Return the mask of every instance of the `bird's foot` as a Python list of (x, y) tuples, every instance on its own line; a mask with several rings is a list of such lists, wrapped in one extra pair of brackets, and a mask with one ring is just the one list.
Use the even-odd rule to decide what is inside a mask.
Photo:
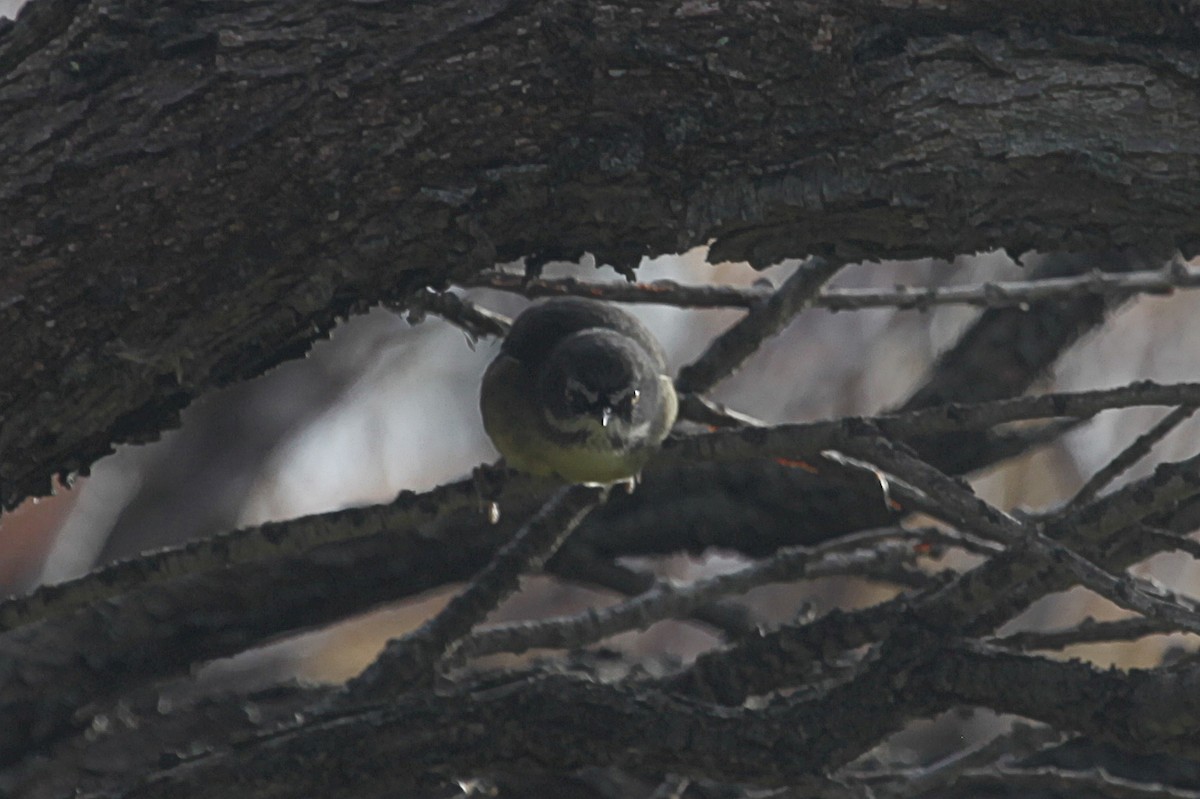
[(472, 469), (472, 480), (482, 510), (491, 524), (498, 524), (500, 517), (500, 509), (498, 500), (507, 481), (509, 471), (503, 459), (493, 464), (482, 464)]

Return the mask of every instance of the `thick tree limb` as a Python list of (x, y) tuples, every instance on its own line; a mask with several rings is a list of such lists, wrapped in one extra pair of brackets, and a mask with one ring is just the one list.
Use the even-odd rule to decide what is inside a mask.
[(37, 2), (0, 40), (0, 259), (0, 331), (9, 349), (0, 397), (0, 505), (49, 492), (51, 475), (85, 470), (115, 442), (153, 437), (195, 396), (299, 354), (339, 316), (516, 258), (574, 258), (585, 252), (627, 270), (642, 257), (712, 243), (710, 258), (765, 264), (812, 254), (847, 260), (1028, 249), (1199, 248), (1200, 108), (1192, 86), (1200, 59), (1196, 10), (1187, 4), (1110, 0), (1080, 8), (1030, 0), (1001, 10), (982, 0), (940, 9), (875, 2), (764, 2), (752, 7), (666, 2), (617, 7), (513, 0), (392, 7), (293, 2), (269, 5), (82, 3)]
[[(36, 596), (51, 603), (33, 612), (58, 614), (0, 635), (0, 714), (14, 723), (0, 725), (0, 763), (22, 753), (31, 743), (61, 736), (81, 705), (107, 700), (146, 682), (176, 674), (192, 664), (234, 654), (279, 636), (321, 626), (379, 605), (467, 579), (485, 565), (521, 521), (542, 505), (551, 482), (512, 474), (496, 499), (502, 509), (500, 525), (488, 524), (475, 480), (463, 480), (420, 495), (403, 495), (393, 505), (343, 511), (237, 533), (115, 567), (116, 583), (130, 577), (122, 595), (97, 601), (94, 589), (104, 592), (107, 572), (98, 572), (79, 585), (81, 593), (62, 595), (69, 607), (90, 596), (93, 604), (68, 613), (54, 604), (54, 590)], [(649, 475), (631, 498), (619, 491), (606, 507), (613, 516), (587, 519), (578, 533), (589, 549), (601, 549), (603, 557), (697, 551), (716, 546), (756, 553), (787, 544), (811, 544), (856, 529), (892, 523), (896, 514), (881, 503), (837, 508), (798, 523), (791, 508), (771, 510), (751, 507), (739, 516), (726, 508), (718, 527), (694, 526), (691, 518), (632, 504), (643, 494), (653, 497), (668, 489), (682, 503), (692, 494), (680, 490), (679, 474), (668, 469)], [(845, 491), (846, 478), (836, 480), (777, 465), (775, 478), (800, 505), (811, 499), (817, 508)], [(695, 499), (711, 499), (715, 484), (690, 477)], [(710, 618), (733, 630), (745, 627), (722, 612)], [(587, 578), (568, 563), (563, 571), (572, 580)], [(27, 612), (19, 599), (11, 607), (18, 617)], [(633, 524), (615, 531), (611, 517)], [(651, 525), (657, 534), (648, 536), (640, 525)], [(237, 561), (239, 554), (266, 560)], [(169, 568), (157, 568), (164, 557)]]

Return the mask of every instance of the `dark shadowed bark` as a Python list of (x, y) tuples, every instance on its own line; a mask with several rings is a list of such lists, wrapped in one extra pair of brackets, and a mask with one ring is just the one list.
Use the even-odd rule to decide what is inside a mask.
[(1200, 117), (1194, 82), (1200, 63), (1196, 13), (1187, 3), (960, 3), (950, 11), (877, 2), (592, 4), (568, 2), (240, 5), (38, 1), (0, 37), (0, 259), (0, 324), (8, 353), (1, 393), (0, 498), (6, 506), (48, 491), (51, 475), (84, 470), (114, 442), (155, 436), (196, 395), (299, 354), (339, 316), (508, 259), (575, 258), (586, 252), (626, 270), (641, 258), (713, 242), (713, 260), (746, 259), (760, 266), (807, 253), (849, 259), (955, 254), (991, 248), (1196, 250)]

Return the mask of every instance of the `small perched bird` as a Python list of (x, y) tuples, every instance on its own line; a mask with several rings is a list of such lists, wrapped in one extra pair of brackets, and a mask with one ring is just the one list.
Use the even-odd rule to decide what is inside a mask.
[(490, 364), (482, 380), (480, 406), (486, 431), (511, 468), (538, 475), (556, 475), (570, 482), (608, 483), (635, 477), (667, 435), (677, 414), (677, 399), (671, 379), (665, 375), (665, 361), (661, 346), (641, 321), (613, 306), (583, 298), (556, 298), (534, 304), (517, 317), (496, 359)]

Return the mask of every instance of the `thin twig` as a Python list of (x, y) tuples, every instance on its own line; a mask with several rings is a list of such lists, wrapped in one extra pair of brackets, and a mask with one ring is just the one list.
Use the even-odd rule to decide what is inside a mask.
[(788, 781), (792, 784), (785, 788), (761, 789), (746, 787), (736, 795), (736, 799), (877, 799), (868, 786), (852, 782), (854, 781), (818, 776)]
[[(978, 498), (959, 482), (942, 474), (919, 459), (902, 451), (883, 439), (869, 440), (866, 436), (848, 443), (846, 449), (887, 473), (888, 488), (912, 509), (924, 512), (1068, 571), (1080, 584), (1123, 608), (1171, 623), (1184, 630), (1200, 634), (1200, 613), (1192, 601), (1150, 586), (1146, 582), (1128, 575), (1117, 577), (1058, 541), (1050, 538), (1036, 528), (1007, 515)], [(842, 462), (853, 462), (841, 457)]]
[[(692, 694), (730, 705), (740, 705), (750, 696), (810, 682), (832, 653), (845, 652), (895, 636), (896, 630), (915, 617), (926, 627), (950, 634), (978, 636), (987, 634), (1040, 596), (1070, 587), (1070, 577), (1061, 567), (1003, 552), (956, 578), (915, 598), (900, 597), (854, 612), (833, 611), (807, 624), (786, 625), (728, 648), (702, 653), (689, 668), (662, 680), (669, 690)], [(1095, 552), (1107, 568), (1121, 570), (1157, 551), (1154, 540), (1129, 547), (1111, 546), (1110, 537), (1145, 517), (1196, 493), (1196, 476), (1200, 471), (1200, 455), (1187, 460), (1160, 466), (1156, 473), (1094, 502), (1064, 520), (1049, 521), (1068, 544)]]
[[(1054, 515), (1041, 521), (1042, 530), (1049, 536), (1087, 553), (1111, 572), (1120, 572), (1166, 548), (1163, 543), (1168, 540), (1170, 548), (1179, 548), (1177, 536), (1138, 535), (1137, 531), (1142, 520), (1173, 507), (1199, 493), (1197, 478), (1200, 473), (1200, 454), (1182, 461), (1160, 464), (1153, 474), (1110, 493), (1071, 513)], [(987, 634), (1042, 595), (1069, 588), (1070, 575), (1060, 568), (1006, 553), (964, 574), (942, 597), (939, 622), (970, 635)]]
[(954, 784), (966, 772), (987, 764), (994, 764), (1001, 758), (1007, 763), (1028, 757), (1049, 746), (1059, 745), (1070, 736), (1049, 726), (1018, 723), (1012, 730), (952, 753), (926, 766), (889, 772), (865, 773), (851, 771), (842, 775), (849, 781), (864, 783), (869, 786), (874, 799), (905, 799), (925, 794)]
[[(1016, 429), (1005, 429), (989, 431), (983, 445), (987, 457), (981, 460), (973, 457), (965, 461), (957, 460), (952, 462), (955, 474), (967, 473), (1027, 453), (1044, 445), (1059, 441), (1065, 434), (1088, 423), (1092, 417), (1086, 416), (1074, 418), (1048, 420), (1036, 425), (1029, 425)], [(949, 471), (950, 467), (942, 464), (942, 468)]]
[(874, 425), (891, 438), (899, 439), (993, 427), (1002, 424), (1039, 418), (1087, 418), (1102, 411), (1135, 406), (1200, 404), (1200, 383), (1162, 385), (1147, 381), (1140, 381), (1120, 388), (1078, 392), (1066, 392), (969, 404), (952, 404), (879, 416), (868, 419), (854, 418), (778, 425), (765, 428), (741, 428), (723, 429), (705, 434), (671, 437), (663, 445), (663, 457), (687, 460), (738, 460), (757, 457), (802, 457), (830, 448), (864, 422)]
[(1150, 636), (1178, 632), (1174, 625), (1159, 619), (1138, 616), (1124, 619), (1101, 622), (1089, 617), (1073, 627), (1049, 631), (1024, 631), (991, 640), (993, 644), (1023, 650), (1058, 650), (1082, 644), (1130, 641)]
[(810, 304), (820, 287), (841, 269), (844, 264), (813, 258), (803, 264), (765, 301), (752, 307), (744, 317), (723, 333), (714, 339), (696, 361), (681, 368), (676, 379), (676, 387), (682, 393), (703, 393), (736, 370), (765, 340), (781, 331), (797, 313)]
[(914, 547), (932, 549), (933, 545), (955, 547), (978, 554), (989, 555), (1003, 551), (1004, 547), (991, 541), (956, 530), (931, 525), (916, 527), (890, 526), (849, 533), (812, 547), (819, 553), (829, 553), (861, 549), (901, 539)]
[(727, 407), (700, 394), (684, 393), (679, 396), (679, 413), (681, 417), (700, 424), (705, 424), (715, 428), (764, 427), (768, 426), (765, 422)]
[[(957, 531), (930, 526), (915, 528), (890, 527), (851, 533), (823, 543), (812, 549), (827, 554), (864, 548), (902, 539), (919, 554), (937, 555), (933, 547), (954, 547), (980, 555), (994, 554), (1003, 548), (992, 542)], [(650, 573), (635, 570), (596, 555), (583, 547), (568, 543), (553, 563), (554, 572), (557, 576), (605, 588), (630, 597), (636, 597), (663, 590), (665, 582)], [(694, 608), (687, 614), (687, 620), (699, 622), (720, 632), (728, 639), (737, 640), (760, 631), (746, 606), (731, 602), (714, 601)], [(894, 578), (913, 579), (917, 574), (892, 574)], [(921, 551), (925, 547), (931, 547), (929, 552)]]
[(521, 574), (539, 570), (587, 514), (606, 498), (608, 487), (581, 484), (561, 488), (496, 554), (489, 563), (443, 610), (412, 633), (389, 642), (377, 660), (347, 686), (349, 695), (356, 699), (411, 689), (414, 684), (424, 684), (433, 678), (433, 666), (459, 644), (464, 636), (502, 601), (518, 589)]
[[(1095, 272), (1068, 277), (1018, 281), (990, 282), (975, 285), (938, 287), (896, 287), (891, 290), (865, 289), (825, 289), (812, 300), (813, 306), (834, 311), (842, 311), (889, 307), (904, 310), (925, 310), (935, 305), (962, 304), (988, 308), (1017, 307), (1036, 301), (1079, 297), (1082, 293), (1118, 297), (1141, 293), (1167, 295), (1177, 290), (1200, 288), (1200, 273), (1174, 262), (1163, 269), (1121, 273)], [(683, 285), (669, 280), (635, 283), (603, 283), (582, 281), (574, 278), (526, 280), (520, 275), (501, 272), (484, 272), (460, 282), (464, 287), (485, 287), (534, 297), (575, 295), (623, 303), (648, 303), (701, 308), (728, 307), (752, 308), (771, 296), (773, 289), (768, 286)]]
[(965, 772), (954, 782), (955, 788), (966, 789), (964, 795), (975, 795), (990, 788), (1001, 788), (1008, 793), (1041, 794), (1048, 792), (1056, 796), (1075, 796), (1102, 799), (1200, 799), (1200, 791), (1173, 786), (1162, 783), (1138, 781), (1112, 775), (1103, 769), (1079, 771), (1051, 767), (1029, 768), (1014, 768), (994, 766)]
[[(647, 592), (625, 602), (603, 609), (591, 609), (576, 615), (499, 625), (481, 630), (464, 639), (458, 653), (463, 657), (476, 657), (499, 652), (519, 653), (536, 648), (575, 649), (630, 630), (643, 630), (665, 619), (677, 618), (720, 597), (742, 594), (766, 584), (832, 576), (878, 574), (897, 581), (909, 579), (915, 575), (898, 575), (897, 570), (902, 564), (913, 564), (920, 553), (911, 541), (890, 541), (875, 549), (841, 552), (800, 546), (781, 549), (771, 557), (736, 570), (681, 586), (667, 581), (660, 581)], [(921, 576), (921, 585), (929, 579)]]
[(438, 292), (431, 289), (425, 289), (410, 299), (406, 307), (396, 309), (407, 312), (409, 322), (418, 322), (426, 311), (433, 312), (447, 321), (461, 328), (473, 340), (490, 337), (503, 337), (511, 327), (512, 320), (498, 313), (482, 308), (469, 300), (451, 292)]
[(929, 543), (958, 548), (973, 554), (988, 556), (1004, 551), (1004, 547), (992, 541), (962, 531), (930, 526), (928, 527), (912, 528), (908, 531), (913, 535), (925, 540)]
[(1154, 527), (1147, 525), (1138, 525), (1136, 529), (1137, 535), (1155, 540), (1163, 544), (1163, 551), (1172, 550), (1182, 552), (1200, 560), (1200, 542), (1172, 530)]
[(1198, 405), (1183, 405), (1171, 411), (1149, 430), (1140, 436), (1088, 479), (1071, 500), (1066, 505), (1064, 509), (1075, 509), (1095, 498), (1098, 493), (1114, 479), (1126, 471), (1148, 454), (1154, 446), (1179, 425), (1196, 413)]
[(1061, 512), (1046, 520), (1044, 524), (1052, 533), (1062, 536), (1071, 535), (1074, 530), (1087, 529), (1093, 541), (1101, 541), (1154, 514), (1200, 493), (1198, 477), (1200, 473), (1200, 453), (1184, 460), (1159, 464), (1150, 476), (1124, 486), (1098, 498), (1080, 508)]
[[(554, 564), (555, 575), (601, 587), (629, 597), (638, 596), (656, 589), (662, 581), (652, 573), (636, 570), (571, 546), (570, 551), (564, 551)], [(758, 629), (747, 606), (730, 602), (713, 602), (693, 608), (688, 615), (690, 619), (720, 632), (727, 640), (739, 640), (756, 633)]]

